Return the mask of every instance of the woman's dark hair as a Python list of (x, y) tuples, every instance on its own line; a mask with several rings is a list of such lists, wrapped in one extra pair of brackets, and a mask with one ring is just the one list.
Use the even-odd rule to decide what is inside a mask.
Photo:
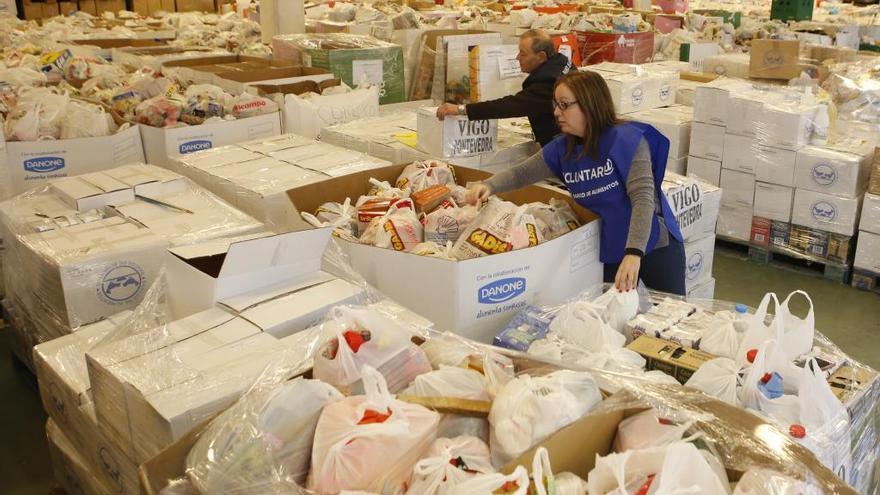
[(565, 157), (567, 158), (571, 155), (578, 144), (583, 144), (584, 148), (577, 158), (582, 158), (588, 154), (594, 159), (598, 158), (598, 140), (603, 132), (621, 122), (617, 117), (609, 89), (605, 81), (598, 73), (590, 71), (575, 71), (564, 75), (557, 80), (554, 88), (564, 85), (571, 90), (586, 119), (586, 124), (584, 136), (567, 135), (567, 148)]

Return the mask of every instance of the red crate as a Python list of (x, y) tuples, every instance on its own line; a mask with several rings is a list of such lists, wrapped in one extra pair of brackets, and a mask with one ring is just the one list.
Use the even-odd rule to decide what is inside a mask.
[(612, 62), (632, 64), (638, 64), (650, 62), (653, 56), (654, 46), (654, 32), (624, 33), (588, 32), (580, 31), (576, 32), (578, 43), (581, 48), (581, 60), (584, 65), (590, 65), (605, 62)]
[[(558, 52), (570, 52), (570, 59), (573, 65), (577, 67), (581, 65), (581, 55), (577, 38), (575, 34), (567, 34), (563, 35), (556, 35), (552, 37), (553, 42)], [(569, 48), (560, 50), (559, 49), (564, 45)]]

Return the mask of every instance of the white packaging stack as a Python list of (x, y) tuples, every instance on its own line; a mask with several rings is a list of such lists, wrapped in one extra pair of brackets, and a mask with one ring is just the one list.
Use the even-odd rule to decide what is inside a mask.
[(854, 265), (858, 269), (864, 270), (876, 275), (880, 274), (880, 195), (865, 193), (859, 227), (859, 236), (857, 244)]
[(715, 234), (710, 234), (694, 240), (686, 241), (684, 244), (686, 267), (686, 293), (690, 295), (694, 290), (712, 279), (712, 271), (714, 256), (715, 238)]
[(847, 198), (801, 189), (797, 189), (794, 196), (794, 202), (792, 210), (792, 223), (798, 225), (829, 232), (840, 234), (846, 236), (852, 236), (857, 231), (859, 214), (861, 208), (862, 198)]
[(622, 64), (605, 63), (581, 69), (597, 72), (601, 75), (609, 87), (616, 110), (619, 114), (628, 114), (671, 105), (675, 103), (678, 85), (678, 75), (674, 71), (663, 69), (644, 70), (638, 66), (631, 66)]
[(728, 53), (712, 55), (707, 57), (702, 61), (702, 72), (724, 76), (731, 78), (745, 79), (749, 79), (749, 54), (745, 53)]
[(696, 177), (709, 183), (716, 186), (720, 186), (720, 177), (722, 165), (721, 161), (711, 160), (692, 156), (687, 157), (687, 175)]
[(790, 187), (760, 182), (756, 182), (755, 186), (754, 203), (754, 216), (787, 223), (791, 222), (793, 198), (794, 198), (794, 189)]
[(680, 163), (685, 162), (688, 155), (691, 135), (691, 128), (693, 121), (693, 108), (682, 105), (674, 105), (664, 108), (659, 108), (635, 113), (630, 116), (633, 120), (647, 123), (652, 125), (670, 140), (670, 146), (667, 164), (667, 170), (679, 174), (684, 174), (686, 167), (681, 167)]
[[(834, 149), (812, 146), (806, 146), (797, 151), (796, 158), (794, 184), (797, 188), (850, 198), (858, 197), (865, 191), (873, 157), (873, 148), (854, 145), (846, 147), (846, 143), (842, 143)], [(846, 149), (849, 151), (842, 151), (838, 149)]]

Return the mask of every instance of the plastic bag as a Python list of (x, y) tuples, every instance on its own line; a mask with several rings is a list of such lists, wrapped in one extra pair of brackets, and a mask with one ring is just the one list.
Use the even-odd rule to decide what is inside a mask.
[(135, 110), (135, 120), (139, 123), (155, 127), (172, 127), (178, 124), (181, 115), (182, 107), (180, 103), (162, 96), (159, 96), (154, 98), (148, 99), (138, 104)]
[(463, 260), (498, 254), (539, 244), (544, 241), (533, 216), (526, 214), (527, 206), (519, 206), (492, 196), (469, 227), (463, 231), (453, 248), (453, 254), (458, 260)]
[(246, 118), (278, 112), (278, 105), (273, 100), (244, 93), (233, 99), (232, 110), (232, 114), (236, 119)]
[(419, 221), (413, 209), (408, 207), (400, 209), (396, 206), (391, 206), (384, 216), (372, 220), (361, 238), (361, 242), (384, 248), (388, 248), (398, 251), (408, 251), (423, 241), (423, 226)]
[(452, 242), (448, 242), (445, 246), (441, 246), (433, 242), (424, 242), (414, 246), (410, 252), (417, 255), (432, 257), (452, 261), (456, 260), (451, 256)]
[(455, 179), (454, 171), (452, 167), (446, 163), (434, 160), (418, 161), (406, 166), (399, 177), (396, 182), (396, 187), (403, 190), (407, 189), (411, 192), (418, 192), (433, 186), (438, 185), (450, 187), (456, 184)]
[(444, 397), (457, 398), (480, 401), (490, 401), (485, 382), (484, 376), (478, 372), (471, 369), (453, 366), (441, 366), (440, 369), (417, 376), (411, 386), (401, 393), (405, 395), (411, 395), (423, 397)]
[(489, 416), (491, 428), (490, 441), (493, 465), (501, 467), (547, 437), (584, 416), (601, 401), (601, 393), (590, 373), (561, 370), (540, 377), (520, 376), (507, 383), (499, 392), (492, 405)]
[(343, 490), (362, 490), (379, 492), (389, 489), (396, 491), (403, 488), (412, 467), (435, 439), (440, 415), (423, 407), (398, 401), (391, 395), (381, 374), (368, 365), (361, 370), (366, 395), (349, 397), (325, 407), (319, 419), (315, 434), (308, 488), (321, 493), (337, 493)]
[(314, 377), (338, 387), (350, 387), (361, 379), (360, 371), (364, 365), (376, 368), (383, 374), (390, 390), (395, 393), (405, 388), (419, 375), (431, 371), (431, 366), (423, 350), (410, 342), (410, 335), (402, 325), (378, 312), (366, 309), (340, 306), (332, 309), (321, 329), (322, 334), (330, 340), (320, 348), (314, 359)]
[(114, 131), (116, 127), (111, 116), (100, 107), (92, 104), (76, 101), (72, 101), (67, 105), (66, 114), (61, 118), (60, 133), (60, 139), (70, 139), (92, 137), (99, 137), (111, 135)]
[(592, 304), (603, 308), (601, 312), (602, 316), (609, 326), (622, 334), (626, 326), (626, 322), (632, 319), (638, 314), (640, 305), (640, 298), (639, 291), (629, 291), (623, 292), (612, 287), (593, 301)]
[(356, 210), (351, 204), (351, 198), (346, 198), (343, 204), (332, 202), (323, 203), (316, 211), (315, 215), (305, 212), (299, 213), (303, 219), (315, 227), (332, 227), (336, 229), (340, 229), (353, 240), (357, 232)]
[(463, 207), (458, 207), (440, 208), (430, 213), (425, 217), (424, 228), (424, 233), (426, 241), (444, 245), (448, 242), (453, 242), (457, 241), (460, 235), (474, 220), (478, 214), (478, 208), (468, 205)]
[(414, 205), (411, 199), (398, 197), (383, 197), (370, 195), (372, 196), (363, 196), (359, 198), (356, 204), (358, 232), (359, 236), (365, 234), (372, 220), (384, 216), (393, 205), (399, 209), (408, 208), (414, 209)]
[(768, 469), (760, 468), (751, 468), (745, 472), (738, 482), (732, 495), (821, 495), (822, 491), (818, 488), (802, 481), (794, 479), (777, 472)]
[[(815, 332), (815, 320), (813, 303), (807, 292), (796, 290), (788, 295), (777, 307), (776, 318), (782, 318), (782, 336), (780, 341), (788, 359), (793, 361), (802, 355), (808, 353), (812, 348)], [(805, 318), (799, 318), (792, 313), (789, 306), (792, 297), (799, 294), (803, 296), (809, 304), (809, 311)]]
[(700, 350), (721, 357), (735, 359), (741, 344), (742, 337), (736, 330), (734, 320), (717, 315), (713, 317), (713, 324), (708, 327), (704, 332), (700, 342)]
[(619, 348), (624, 346), (626, 339), (624, 335), (609, 326), (604, 320), (598, 309), (592, 303), (579, 301), (567, 305), (560, 311), (549, 326), (548, 335), (555, 336), (569, 343), (591, 352), (599, 352), (606, 348)]
[(719, 474), (724, 475), (723, 468), (719, 473), (707, 460), (703, 453), (690, 443), (676, 443), (669, 446), (661, 470), (657, 475), (648, 493), (654, 495), (671, 495), (687, 493), (699, 493), (723, 495), (731, 493), (726, 477), (722, 479)]
[(565, 472), (555, 475), (556, 495), (586, 495), (588, 492), (588, 487), (587, 482), (576, 475), (568, 472)]
[(342, 400), (343, 396), (333, 387), (320, 381), (297, 378), (267, 392), (245, 397), (215, 420), (199, 438), (187, 457), (187, 475), (202, 493), (243, 493), (255, 487), (267, 488), (276, 483), (294, 483), (299, 486), (304, 486), (308, 474), (312, 448), (312, 441), (321, 411), (327, 404)]
[(568, 204), (564, 201), (552, 197), (550, 204), (540, 203), (529, 203), (527, 212), (535, 217), (541, 227), (542, 234), (546, 240), (551, 240), (556, 238), (578, 228), (580, 224), (574, 212)]
[(754, 362), (745, 377), (742, 392), (742, 399), (744, 407), (760, 412), (783, 426), (798, 423), (800, 419), (800, 402), (797, 396), (792, 394), (792, 388), (796, 393), (797, 387), (793, 387), (791, 383), (783, 378), (783, 382), (789, 393), (779, 392), (770, 396), (759, 386), (775, 373), (781, 376), (780, 370), (793, 365), (785, 360), (784, 353), (778, 350), (779, 345), (774, 339), (764, 343), (756, 355)]
[(692, 421), (681, 424), (676, 424), (661, 417), (655, 409), (650, 409), (625, 419), (618, 426), (613, 446), (615, 452), (625, 452), (631, 450), (640, 450), (649, 448), (662, 447), (681, 441), (688, 429), (692, 426)]
[(733, 359), (725, 358), (718, 358), (707, 362), (698, 368), (685, 385), (702, 391), (707, 394), (734, 406), (743, 407), (738, 395), (739, 375), (740, 367)]
[(190, 125), (200, 125), (206, 120), (212, 117), (223, 117), (227, 112), (227, 106), (231, 106), (231, 101), (232, 97), (216, 86), (208, 85), (193, 85), (188, 87), (184, 95), (185, 101), (181, 114), (180, 119)]
[(462, 436), (455, 438), (437, 438), (424, 457), (414, 465), (407, 493), (415, 495), (438, 495), (446, 493), (459, 484), (466, 480), (482, 474), (494, 473), (495, 470), (491, 464), (488, 446), (480, 439), (467, 436)]
[(526, 468), (522, 466), (517, 466), (513, 473), (506, 475), (499, 473), (495, 473), (477, 476), (469, 479), (461, 483), (448, 492), (448, 495), (528, 495), (530, 481)]

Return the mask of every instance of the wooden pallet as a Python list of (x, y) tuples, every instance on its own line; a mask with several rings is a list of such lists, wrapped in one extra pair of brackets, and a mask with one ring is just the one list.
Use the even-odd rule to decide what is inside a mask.
[(747, 255), (749, 259), (758, 264), (780, 266), (815, 275), (819, 274), (828, 280), (843, 284), (849, 284), (852, 273), (852, 265), (810, 256), (790, 249), (785, 249), (772, 246), (761, 246), (737, 239), (716, 235), (716, 244), (724, 246), (734, 250), (742, 252)]

